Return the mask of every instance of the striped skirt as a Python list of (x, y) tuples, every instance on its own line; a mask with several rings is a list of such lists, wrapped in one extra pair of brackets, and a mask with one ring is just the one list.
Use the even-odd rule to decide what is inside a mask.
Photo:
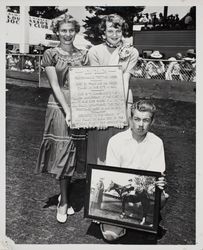
[[(46, 112), (45, 123), (45, 127), (44, 131), (43, 138), (40, 148), (35, 171), (36, 173), (40, 173), (47, 172), (55, 175), (57, 179), (63, 178), (67, 176), (72, 176), (75, 170), (79, 172), (85, 171), (86, 159), (86, 131), (83, 129), (70, 129), (67, 125), (65, 119), (65, 114), (60, 104), (55, 99), (53, 94), (51, 94), (48, 103)], [(69, 103), (69, 91), (62, 89), (67, 102)], [(77, 158), (82, 159), (83, 164), (77, 164)]]

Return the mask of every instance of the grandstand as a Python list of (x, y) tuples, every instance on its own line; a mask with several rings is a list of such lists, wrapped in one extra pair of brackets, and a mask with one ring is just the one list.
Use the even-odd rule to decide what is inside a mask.
[(145, 52), (151, 52), (155, 50), (157, 50), (164, 54), (165, 58), (167, 58), (173, 56), (177, 53), (180, 52), (184, 55), (188, 49), (195, 49), (196, 41), (196, 35), (195, 30), (153, 30), (145, 31), (139, 30), (141, 31), (135, 31), (134, 29), (133, 34), (133, 44), (138, 50), (141, 56)]

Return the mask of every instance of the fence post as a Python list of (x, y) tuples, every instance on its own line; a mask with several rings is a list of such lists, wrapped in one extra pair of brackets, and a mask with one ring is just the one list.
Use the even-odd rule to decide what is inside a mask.
[(38, 57), (39, 62), (38, 60), (39, 70), (38, 68), (39, 72), (39, 89), (41, 87), (41, 83), (40, 79), (41, 73), (41, 65), (40, 54)]

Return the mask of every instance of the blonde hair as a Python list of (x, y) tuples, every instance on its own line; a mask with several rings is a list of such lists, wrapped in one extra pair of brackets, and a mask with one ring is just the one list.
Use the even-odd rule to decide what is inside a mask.
[(52, 21), (51, 28), (54, 33), (57, 34), (57, 32), (58, 32), (61, 25), (65, 23), (69, 23), (73, 24), (75, 29), (76, 33), (79, 33), (80, 29), (80, 25), (78, 21), (73, 18), (74, 17), (68, 14), (64, 14), (58, 17), (53, 20)]
[(106, 22), (110, 22), (112, 23), (114, 28), (116, 28), (120, 27), (122, 30), (123, 35), (126, 36), (128, 34), (128, 30), (129, 26), (128, 25), (125, 21), (120, 15), (116, 14), (110, 14), (108, 15), (100, 16), (102, 19), (100, 24), (99, 27), (101, 33), (104, 34), (104, 33), (106, 29)]

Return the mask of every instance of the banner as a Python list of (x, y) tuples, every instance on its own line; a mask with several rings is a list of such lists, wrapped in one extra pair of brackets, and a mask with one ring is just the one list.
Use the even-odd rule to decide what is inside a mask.
[(7, 23), (18, 24), (19, 24), (20, 20), (20, 14), (17, 13), (7, 12)]
[[(50, 27), (52, 20), (48, 19), (42, 18), (31, 16), (30, 15), (29, 20), (30, 27), (33, 27), (43, 29), (50, 29)], [(18, 24), (20, 24), (20, 15), (19, 13), (7, 12), (7, 23)]]
[(36, 17), (30, 16), (29, 23), (30, 21), (30, 26), (32, 27), (45, 29), (49, 29), (51, 24), (51, 20), (43, 18)]

